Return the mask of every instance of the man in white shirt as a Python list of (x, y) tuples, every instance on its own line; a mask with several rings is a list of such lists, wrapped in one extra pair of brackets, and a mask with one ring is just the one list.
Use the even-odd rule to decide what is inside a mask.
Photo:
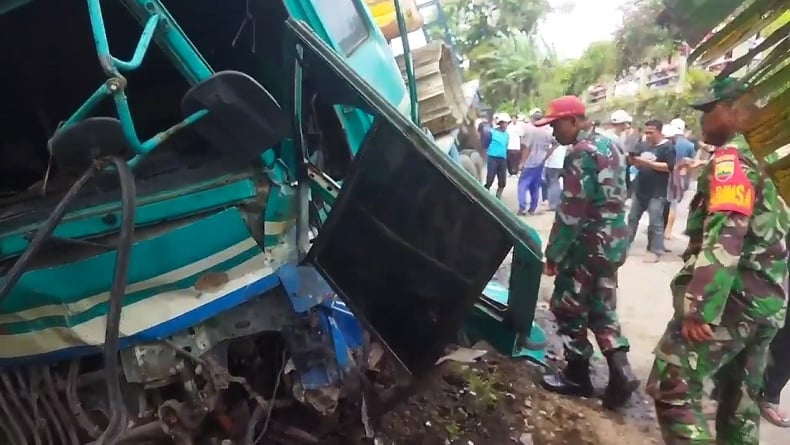
[(523, 115), (518, 115), (517, 119), (509, 124), (507, 128), (507, 132), (509, 137), (507, 151), (507, 163), (508, 171), (511, 176), (516, 176), (519, 172), (519, 165), (521, 158), (522, 145), (521, 140), (525, 131), (524, 126), (526, 125)]
[(550, 150), (546, 160), (544, 173), (546, 182), (546, 190), (545, 197), (548, 202), (548, 206), (550, 210), (555, 211), (560, 202), (562, 188), (560, 182), (566, 154), (569, 147), (564, 145), (556, 145)]
[[(634, 153), (637, 151), (638, 135), (636, 135), (632, 127), (632, 117), (625, 111), (621, 109), (612, 113), (607, 124), (607, 128), (604, 134), (615, 142), (624, 154)], [(628, 194), (630, 197), (633, 186), (633, 179), (630, 171), (626, 178), (626, 185), (628, 189)]]
[(625, 110), (616, 110), (610, 117), (606, 130), (604, 134), (617, 143), (623, 152), (629, 152), (634, 148), (629, 146), (629, 141), (628, 141), (632, 119), (630, 115)]
[[(540, 200), (540, 194), (542, 186), (544, 164), (554, 139), (549, 127), (535, 127), (533, 123), (543, 117), (541, 109), (533, 109), (530, 115), (531, 122), (525, 125), (525, 131), (521, 141), (523, 148), (520, 166), (522, 170), (519, 176), (517, 194), (519, 204), (518, 215), (535, 214)], [(526, 198), (528, 193), (530, 197), (530, 202)]]

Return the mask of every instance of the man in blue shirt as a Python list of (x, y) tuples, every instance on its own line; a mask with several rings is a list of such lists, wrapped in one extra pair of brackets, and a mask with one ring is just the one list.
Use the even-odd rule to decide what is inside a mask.
[(500, 198), (505, 187), (508, 173), (507, 166), (507, 149), (509, 140), (509, 136), (506, 130), (511, 119), (506, 113), (498, 113), (494, 118), (496, 125), (490, 132), (490, 139), (486, 148), (487, 152), (487, 175), (485, 184), (485, 188), (489, 190), (496, 176), (498, 182), (498, 186), (495, 197)]

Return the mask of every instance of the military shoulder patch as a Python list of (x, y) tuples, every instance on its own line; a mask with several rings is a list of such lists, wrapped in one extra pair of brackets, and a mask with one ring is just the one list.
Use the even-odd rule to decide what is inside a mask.
[(747, 176), (741, 164), (737, 147), (728, 146), (717, 150), (713, 157), (709, 191), (710, 201), (708, 207), (709, 212), (735, 212), (749, 217), (753, 214), (755, 193), (753, 185)]

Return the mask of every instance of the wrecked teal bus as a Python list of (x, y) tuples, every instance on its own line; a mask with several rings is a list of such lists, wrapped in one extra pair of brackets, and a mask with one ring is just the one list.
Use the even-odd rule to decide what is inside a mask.
[[(3, 115), (0, 160), (0, 444), (166, 444), (253, 443), (263, 436), (271, 443), (315, 443), (338, 433), (338, 423), (308, 421), (314, 417), (336, 419), (339, 412), (380, 413), (365, 381), (373, 350), (384, 347), (391, 362), (415, 379), (427, 373), (458, 331), (503, 258), (511, 249), (525, 273), (514, 279), (524, 292), (540, 278), (540, 253), (528, 230), (435, 146), (424, 132), (409, 121), (405, 87), (378, 76), (394, 64), (368, 15), (355, 0), (361, 28), (331, 23), (329, 2), (98, 0), (0, 1)], [(502, 322), (527, 327), (534, 312), (526, 305)]]

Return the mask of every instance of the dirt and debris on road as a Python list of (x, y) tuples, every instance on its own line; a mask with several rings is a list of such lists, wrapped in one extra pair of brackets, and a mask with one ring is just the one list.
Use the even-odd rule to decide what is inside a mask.
[[(607, 411), (602, 406), (600, 399), (579, 399), (559, 396), (546, 392), (537, 384), (544, 371), (543, 367), (534, 365), (524, 360), (515, 360), (499, 355), (488, 345), (478, 345), (474, 348), (488, 351), (477, 363), (467, 364), (448, 362), (437, 368), (430, 381), (422, 385), (423, 390), (385, 416), (378, 429), (379, 445), (413, 444), (432, 445), (507, 445), (646, 445), (662, 443), (657, 427), (652, 403), (640, 388), (620, 412)], [(547, 306), (551, 286), (548, 280), (541, 288), (535, 319), (547, 334), (547, 356), (550, 366), (562, 367), (562, 338), (556, 335), (556, 326)], [(592, 360), (593, 381), (601, 394), (608, 378), (607, 364), (598, 353)], [(494, 277), (501, 283), (507, 283), (510, 272), (509, 257)]]
[[(629, 424), (648, 437), (660, 437), (653, 402), (644, 391), (644, 380), (639, 388), (633, 393), (631, 399), (618, 413), (604, 412), (604, 415), (612, 416), (616, 418), (618, 422)], [(604, 358), (597, 349), (591, 361), (591, 368), (593, 384), (598, 390), (600, 396), (608, 381), (608, 366)], [(561, 358), (563, 349), (562, 338), (556, 335), (547, 335), (547, 358), (552, 366), (558, 368), (564, 366), (564, 362)], [(548, 333), (556, 333), (556, 324), (547, 311), (537, 311), (536, 316), (537, 323)], [(602, 410), (599, 402), (596, 409)], [(623, 442), (621, 443), (644, 443), (642, 442)], [(611, 442), (618, 445), (620, 442)]]
[[(644, 384), (620, 414), (604, 411), (598, 399), (582, 400), (560, 397), (547, 393), (535, 384), (542, 370), (523, 361), (514, 361), (489, 352), (478, 363), (467, 365), (448, 363), (439, 368), (427, 388), (386, 416), (378, 430), (381, 445), (406, 444), (433, 444), (490, 445), (523, 444), (578, 445), (582, 444), (623, 445), (661, 444), (652, 403), (644, 394)], [(621, 270), (618, 309), (625, 333), (631, 342), (630, 359), (638, 376), (644, 380), (648, 375), (653, 359), (652, 350), (673, 312), (667, 284), (681, 265), (680, 257), (670, 254), (665, 261), (646, 267), (641, 258), (646, 246), (646, 237), (638, 236), (629, 259)], [(536, 319), (548, 335), (548, 350), (551, 366), (561, 366), (562, 344), (546, 304), (553, 283), (547, 280), (542, 286)], [(788, 444), (786, 431), (763, 423), (761, 427), (761, 444), (770, 445)], [(539, 232), (545, 244), (553, 221), (552, 213), (523, 218), (527, 223)], [(593, 360), (594, 384), (601, 390), (606, 383), (607, 369), (605, 361), (598, 355)], [(516, 208), (515, 187), (506, 187), (503, 199), (509, 207)], [(682, 232), (688, 206), (682, 204), (678, 209), (677, 235)], [(496, 277), (502, 283), (507, 283), (510, 272), (510, 261), (506, 260)], [(677, 253), (685, 247), (686, 239), (679, 235), (667, 244)], [(790, 401), (790, 385), (782, 402)]]
[(545, 392), (535, 383), (541, 373), (540, 369), (523, 361), (515, 361), (489, 351), (478, 362), (470, 364), (448, 362), (439, 367), (424, 387), (429, 389), (414, 396), (384, 418), (378, 432), (378, 443), (385, 445), (403, 444), (442, 445), (454, 444), (471, 445), (477, 444), (496, 445), (514, 444), (525, 445), (592, 445), (645, 444), (660, 443), (653, 431), (643, 431), (618, 414), (604, 411), (598, 399), (577, 399), (561, 397)]

